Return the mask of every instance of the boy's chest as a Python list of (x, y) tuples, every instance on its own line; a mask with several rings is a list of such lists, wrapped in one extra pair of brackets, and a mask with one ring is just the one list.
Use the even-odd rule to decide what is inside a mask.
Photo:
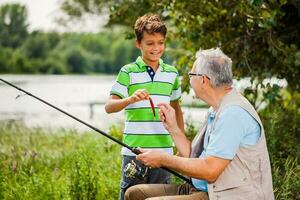
[(151, 94), (167, 95), (169, 96), (172, 92), (173, 86), (175, 82), (177, 75), (176, 73), (163, 72), (158, 70), (157, 71), (151, 78), (151, 75), (147, 72), (131, 73), (130, 76), (130, 83), (128, 88), (128, 92), (131, 96), (136, 90), (141, 89), (146, 89), (150, 95)]
[(149, 67), (152, 70), (148, 70), (140, 72), (133, 72), (129, 74), (130, 81), (130, 85), (135, 84), (151, 82), (165, 82), (170, 84), (174, 84), (175, 80), (177, 76), (177, 73), (164, 71), (161, 71), (160, 68), (155, 72)]

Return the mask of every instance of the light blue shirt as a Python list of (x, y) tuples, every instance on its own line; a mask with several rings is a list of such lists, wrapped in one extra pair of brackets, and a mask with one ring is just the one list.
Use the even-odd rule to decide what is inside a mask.
[[(210, 114), (208, 121), (208, 126), (205, 134), (204, 141), (203, 150), (200, 157), (211, 156), (217, 157), (225, 159), (232, 160), (236, 154), (240, 146), (243, 147), (249, 147), (255, 145), (258, 141), (260, 137), (260, 126), (256, 120), (245, 110), (239, 106), (229, 106), (220, 113), (218, 121), (215, 125), (215, 129), (212, 129), (215, 117), (215, 113), (213, 110), (209, 110)], [(207, 181), (199, 179), (192, 178), (192, 182), (196, 188), (208, 192)]]

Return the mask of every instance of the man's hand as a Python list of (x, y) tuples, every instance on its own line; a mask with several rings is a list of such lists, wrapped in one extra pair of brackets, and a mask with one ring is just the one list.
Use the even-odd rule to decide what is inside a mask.
[(158, 168), (162, 167), (162, 165), (164, 157), (168, 155), (168, 154), (162, 151), (156, 150), (147, 150), (139, 149), (142, 153), (136, 156), (137, 160), (138, 160), (144, 164), (145, 165), (154, 168)]
[(179, 129), (177, 123), (175, 112), (175, 111), (169, 104), (163, 103), (158, 104), (158, 106), (160, 108), (159, 115), (160, 113), (160, 118), (162, 121), (164, 126), (171, 134)]
[(139, 89), (135, 91), (133, 95), (129, 97), (129, 101), (131, 104), (139, 101), (145, 100), (149, 100), (150, 97), (146, 89)]

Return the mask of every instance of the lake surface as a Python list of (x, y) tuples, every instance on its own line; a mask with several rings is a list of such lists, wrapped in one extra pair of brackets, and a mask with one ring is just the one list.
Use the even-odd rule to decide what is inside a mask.
[[(107, 131), (112, 124), (123, 124), (124, 120), (124, 111), (112, 114), (107, 114), (104, 109), (104, 104), (108, 99), (110, 89), (116, 77), (113, 75), (0, 75), (1, 78), (11, 82), (21, 88), (43, 99), (103, 131)], [(27, 127), (40, 127), (53, 129), (60, 128), (72, 128), (80, 130), (89, 130), (89, 128), (35, 99), (27, 95), (22, 95), (16, 99), (16, 97), (23, 93), (7, 85), (0, 81), (0, 121), (4, 121), (8, 120), (15, 121), (22, 121)], [(183, 107), (185, 121), (193, 122), (196, 127), (199, 127), (203, 121), (207, 110), (206, 108), (191, 108)], [(198, 100), (193, 100), (192, 94), (188, 95), (183, 95), (183, 103), (186, 104)]]

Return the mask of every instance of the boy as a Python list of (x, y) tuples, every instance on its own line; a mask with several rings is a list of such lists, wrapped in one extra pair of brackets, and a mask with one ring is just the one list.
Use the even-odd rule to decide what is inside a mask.
[[(135, 43), (137, 48), (141, 50), (142, 56), (138, 57), (136, 61), (121, 68), (115, 83), (112, 88), (110, 94), (110, 98), (106, 104), (105, 109), (107, 113), (118, 112), (125, 109), (126, 120), (123, 138), (123, 142), (132, 147), (138, 147), (148, 149), (160, 149), (170, 154), (173, 154), (173, 142), (170, 135), (164, 127), (159, 117), (157, 103), (169, 103), (175, 110), (180, 129), (184, 130), (184, 126), (182, 112), (179, 103), (181, 96), (181, 91), (178, 73), (175, 67), (166, 64), (160, 59), (164, 52), (165, 44), (165, 38), (167, 29), (158, 15), (147, 14), (138, 18), (134, 27), (136, 36)], [(124, 171), (125, 166), (133, 160), (139, 165), (136, 161), (135, 156), (131, 151), (123, 147), (122, 150), (122, 174), (120, 188), (120, 199), (123, 200), (126, 189), (133, 185), (144, 183), (168, 183), (170, 180), (170, 174), (164, 170), (160, 169), (149, 169), (146, 177), (141, 179), (125, 176)], [(153, 102), (155, 108), (154, 112), (151, 108), (150, 97)], [(138, 166), (144, 168), (146, 166)]]

